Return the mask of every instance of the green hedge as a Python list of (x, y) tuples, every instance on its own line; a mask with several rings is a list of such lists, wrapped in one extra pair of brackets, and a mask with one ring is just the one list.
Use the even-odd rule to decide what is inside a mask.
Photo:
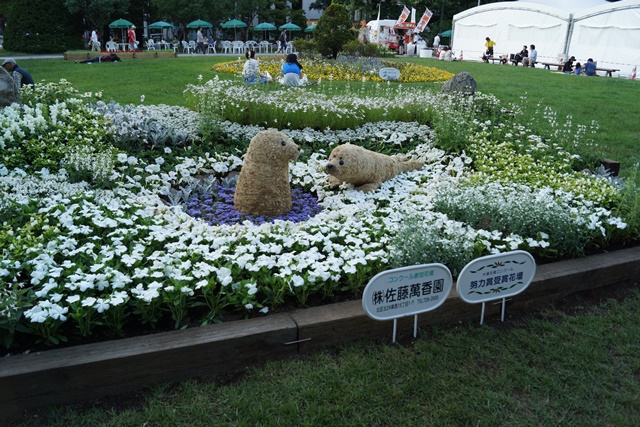
[(8, 14), (8, 24), (5, 29), (3, 46), (5, 50), (29, 53), (60, 53), (70, 49), (77, 49), (82, 48), (82, 20), (80, 16), (70, 14), (64, 4), (63, 0), (23, 0), (19, 2), (13, 2)]

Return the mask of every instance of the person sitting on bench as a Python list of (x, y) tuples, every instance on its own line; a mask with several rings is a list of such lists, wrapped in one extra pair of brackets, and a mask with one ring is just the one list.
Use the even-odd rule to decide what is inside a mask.
[(589, 58), (584, 66), (584, 71), (586, 76), (592, 76), (596, 75), (596, 73), (597, 63), (592, 60), (594, 59), (590, 58)]
[(519, 62), (523, 61), (524, 59), (528, 57), (528, 52), (527, 47), (528, 46), (524, 45), (522, 50), (518, 53), (512, 56), (511, 60), (514, 66), (517, 66)]

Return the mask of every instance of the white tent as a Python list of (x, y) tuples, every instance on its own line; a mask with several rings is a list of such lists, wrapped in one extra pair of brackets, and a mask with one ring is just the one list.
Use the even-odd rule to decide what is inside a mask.
[(594, 7), (608, 4), (608, 0), (521, 0), (527, 2), (545, 6), (552, 7), (563, 10), (563, 11), (573, 13), (577, 12)]
[(571, 20), (571, 14), (555, 8), (527, 2), (500, 2), (475, 7), (455, 15), (453, 19), (452, 49), (457, 53), (463, 50), (465, 60), (480, 60), (484, 52), (485, 38), (489, 37), (496, 42), (494, 49), (494, 55), (506, 55), (519, 52), (524, 45), (535, 44), (539, 57), (539, 61), (555, 61), (559, 55), (563, 54), (566, 45), (568, 32)]
[(581, 63), (590, 58), (596, 60), (601, 67), (621, 69), (620, 74), (629, 74), (634, 66), (640, 62), (640, 0), (624, 0), (616, 2), (607, 2), (603, 0), (527, 0), (529, 1), (501, 2), (475, 7), (455, 15), (453, 21), (452, 49), (457, 52), (464, 51), (464, 60), (480, 60), (484, 50), (485, 37), (489, 37), (497, 43), (494, 49), (494, 55), (515, 53), (520, 51), (523, 45), (536, 44), (539, 61), (557, 61), (572, 55)]
[(573, 15), (572, 27), (569, 38), (568, 53), (576, 57), (578, 61), (584, 62), (587, 58), (593, 58), (600, 67), (620, 69), (620, 74), (629, 75), (633, 67), (640, 64), (640, 0), (624, 0), (589, 9)]

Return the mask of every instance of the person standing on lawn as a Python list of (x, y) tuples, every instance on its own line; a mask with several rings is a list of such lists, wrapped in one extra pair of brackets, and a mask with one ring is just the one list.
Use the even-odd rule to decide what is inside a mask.
[(131, 25), (133, 26), (130, 26), (127, 34), (128, 38), (129, 47), (131, 51), (137, 50), (136, 49), (136, 36), (135, 29), (136, 29), (135, 25)]

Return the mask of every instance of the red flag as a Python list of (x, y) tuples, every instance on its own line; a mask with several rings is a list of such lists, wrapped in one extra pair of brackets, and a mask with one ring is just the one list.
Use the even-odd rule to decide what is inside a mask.
[(433, 14), (427, 7), (417, 26), (416, 27), (415, 32), (422, 32), (425, 28), (427, 25)]
[(632, 72), (629, 78), (632, 80), (635, 80), (636, 78), (636, 70), (637, 66), (633, 66), (635, 67), (632, 70)]
[(409, 9), (408, 9), (405, 5), (402, 13), (398, 19), (395, 24), (396, 25), (403, 23), (406, 21), (410, 13)]

